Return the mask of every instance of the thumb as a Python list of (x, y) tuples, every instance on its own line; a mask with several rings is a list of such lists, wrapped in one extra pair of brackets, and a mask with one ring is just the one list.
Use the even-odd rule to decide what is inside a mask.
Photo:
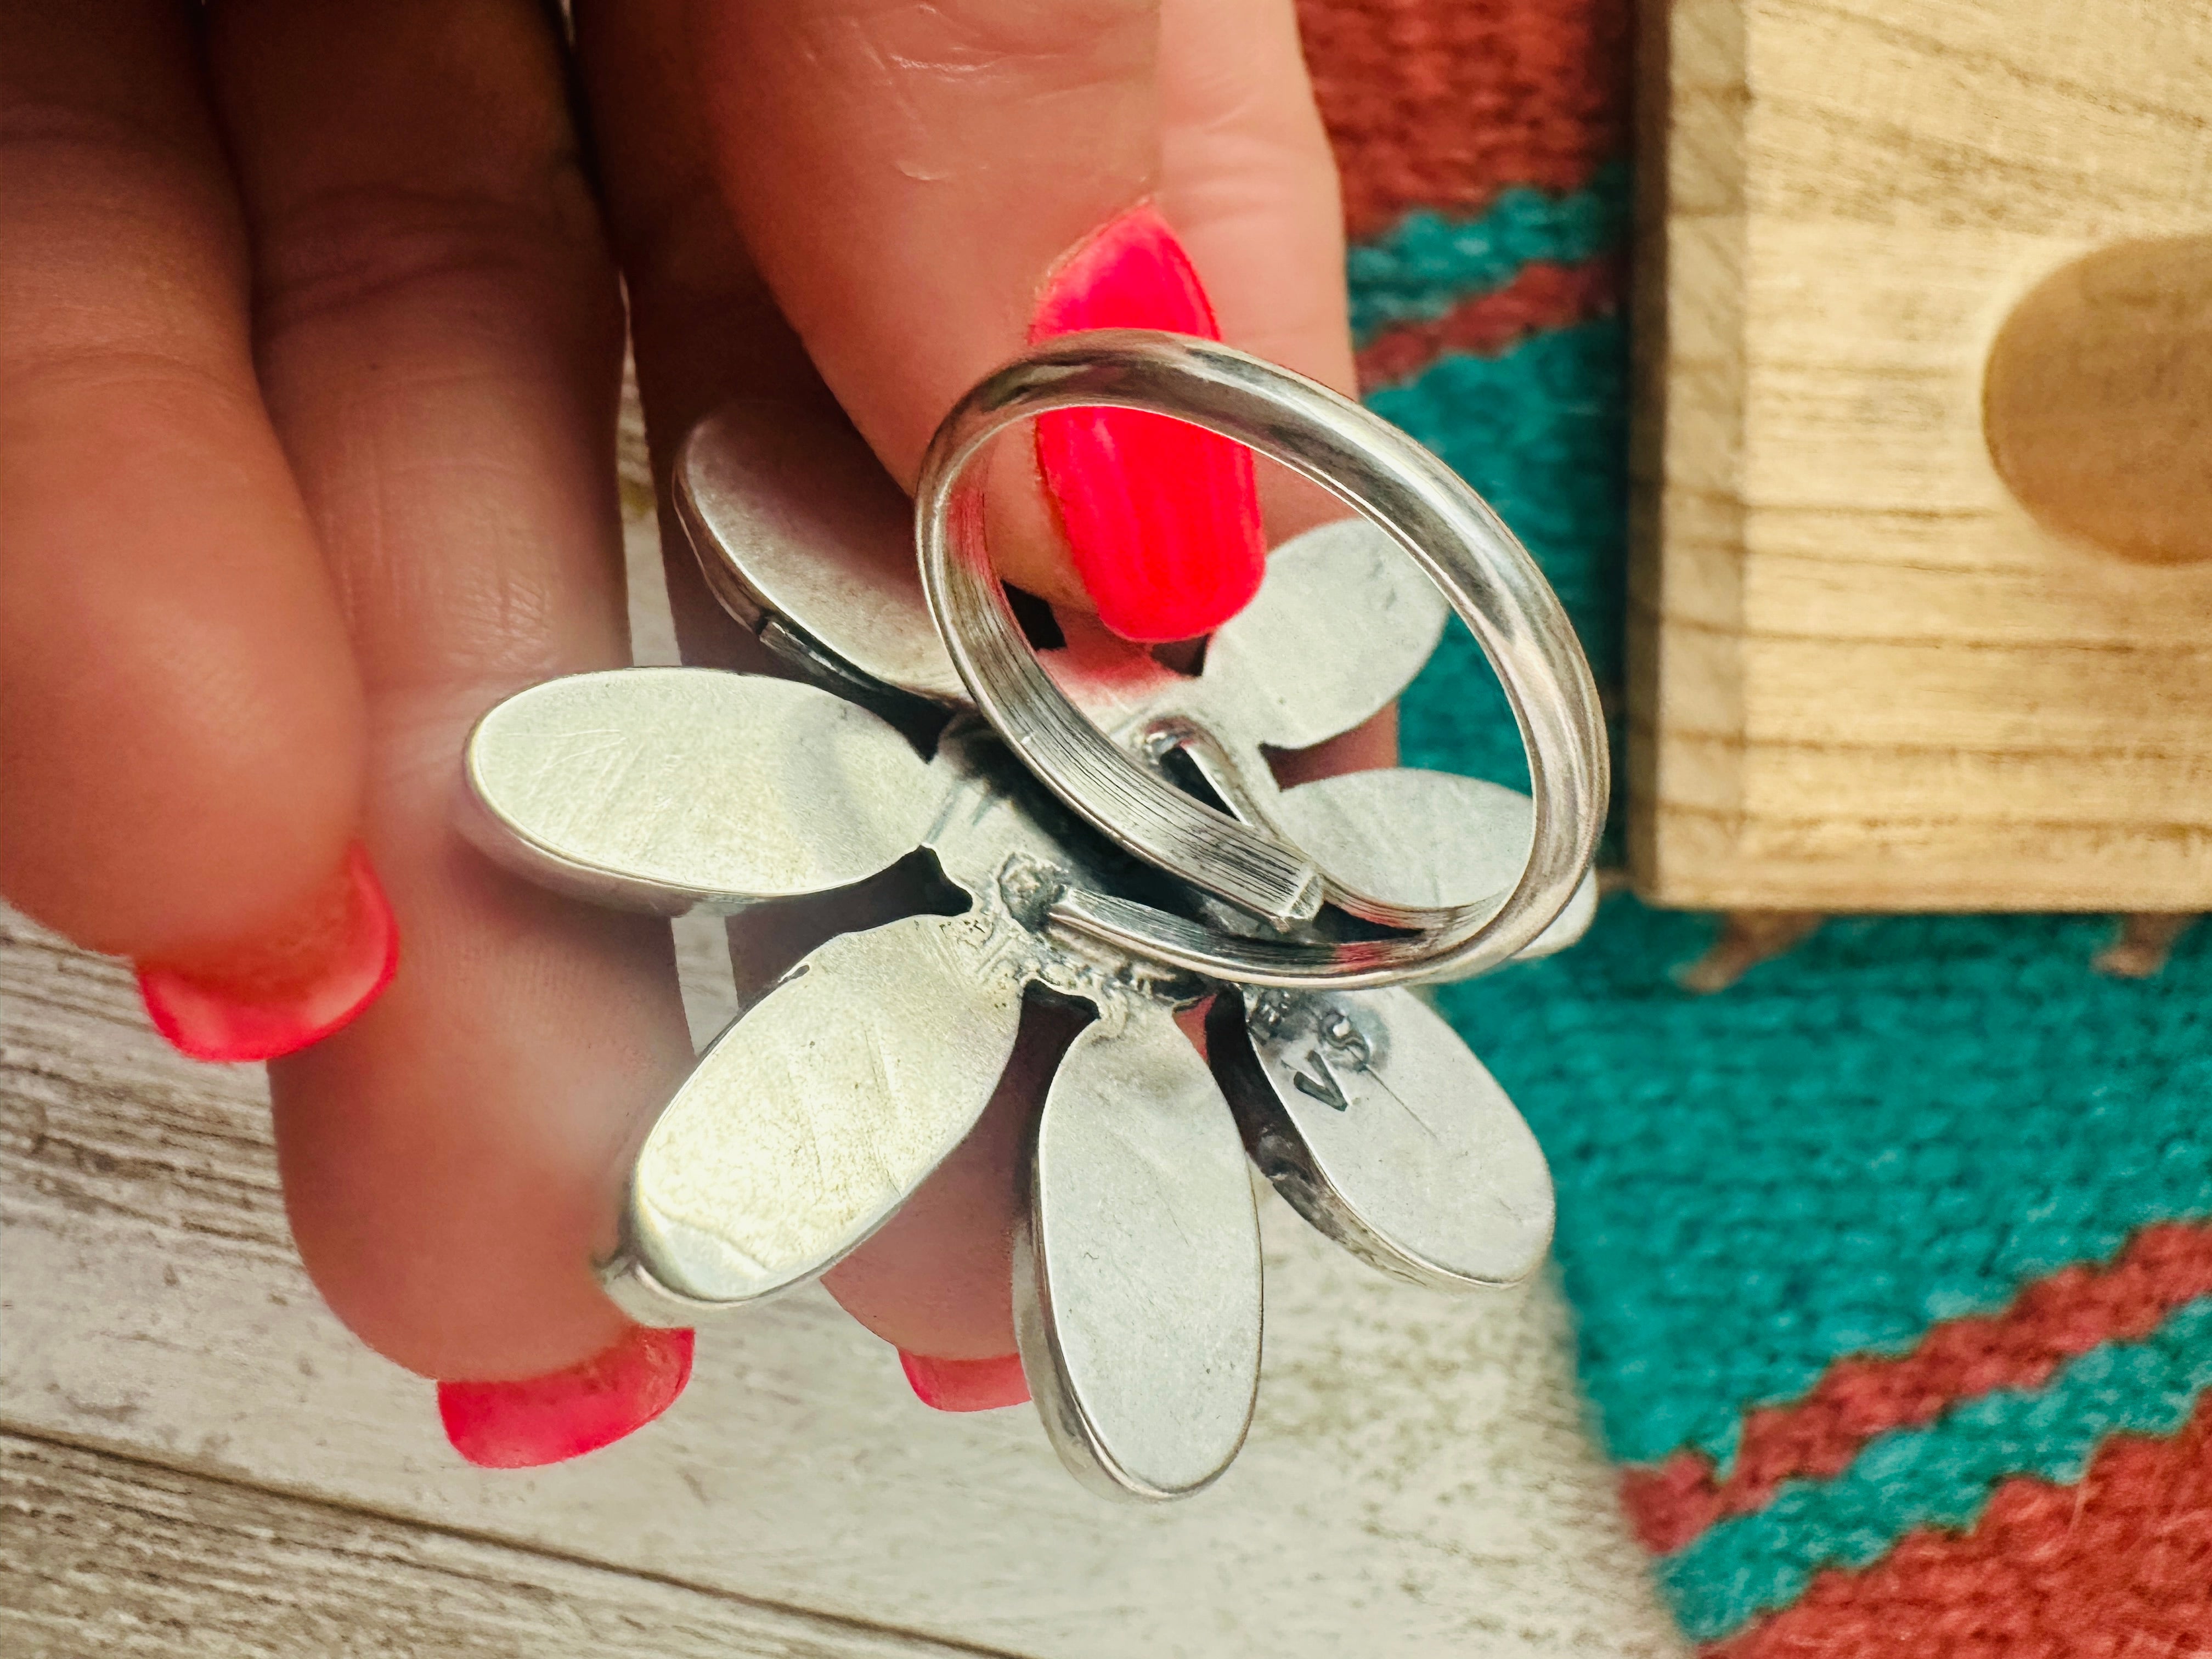
[[(933, 427), (971, 383), (1033, 340), (1094, 327), (1146, 326), (1218, 337), (1213, 310), (1182, 242), (1152, 200), (1161, 185), (1160, 17), (1152, 0), (1103, 0), (1038, 7), (1026, 0), (959, 0), (924, 9), (862, 0), (782, 0), (776, 6), (698, 7), (692, 21), (700, 63), (741, 68), (702, 84), (721, 183), (762, 272), (828, 385), (888, 467), (910, 487)], [(1229, 441), (1160, 416), (1125, 410), (1069, 410), (1038, 422), (1033, 464), (994, 473), (992, 540), (999, 568), (1009, 580), (1056, 601), (1095, 608), (1111, 628), (1139, 640), (1176, 640), (1206, 632), (1239, 609), (1257, 587), (1265, 555), (1249, 453)]]

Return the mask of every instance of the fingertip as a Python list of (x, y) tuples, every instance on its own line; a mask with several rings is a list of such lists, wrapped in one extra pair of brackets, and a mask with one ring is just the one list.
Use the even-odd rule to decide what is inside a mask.
[(436, 1387), (437, 1409), (448, 1442), (465, 1461), (482, 1468), (540, 1468), (586, 1455), (632, 1434), (665, 1413), (688, 1385), (695, 1359), (695, 1333), (690, 1329), (664, 1329), (633, 1326), (616, 1343), (574, 1367), (534, 1377), (497, 1381), (441, 1381)]
[(0, 884), (13, 903), (87, 948), (166, 967), (219, 958), (233, 940), (283, 930), (327, 892), (363, 817), (367, 715), (350, 640), (285, 461), (260, 410), (150, 373), (134, 380), (120, 372), (94, 396), (83, 380), (19, 374), (0, 470), (5, 471), (5, 608), (0, 608)]
[[(1211, 633), (1250, 602), (1264, 574), (1266, 552), (1251, 452), (1226, 438), (1164, 416), (1119, 409), (1078, 409), (1048, 412), (1036, 422), (1037, 465), (1079, 579), (1108, 629), (1134, 641), (1158, 644)], [(1040, 297), (1030, 329), (1032, 343), (1086, 330), (1136, 326), (1218, 340), (1220, 333), (1202, 282), (1175, 232), (1154, 206), (1144, 202), (1110, 220), (1062, 258)]]
[(349, 845), (337, 872), (275, 927), (179, 958), (142, 961), (136, 965), (139, 988), (150, 1019), (162, 1037), (190, 1058), (211, 1062), (259, 1062), (295, 1052), (344, 1028), (375, 1001), (397, 973), (399, 933), (389, 900), (365, 849), (357, 842)]
[(918, 1355), (901, 1349), (899, 1356), (903, 1373), (919, 1401), (932, 1409), (947, 1413), (966, 1413), (1000, 1409), (1027, 1403), (1031, 1398), (1018, 1352), (982, 1359), (945, 1359)]

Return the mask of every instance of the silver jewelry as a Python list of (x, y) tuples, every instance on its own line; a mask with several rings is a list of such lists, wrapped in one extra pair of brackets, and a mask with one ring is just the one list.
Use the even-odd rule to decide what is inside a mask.
[(983, 547), (981, 485), (965, 475), (991, 439), (1009, 426), (1058, 408), (1113, 405), (1176, 416), (1246, 444), (1328, 489), (1386, 532), (1427, 574), (1483, 646), (1509, 696), (1526, 747), (1537, 811), (1528, 865), (1504, 901), (1437, 911), (1416, 939), (1325, 946), (1213, 934), (1111, 896), (1073, 895), (1054, 907), (1054, 924), (1186, 969), (1241, 983), (1344, 988), (1386, 985), (1501, 963), (1539, 936), (1570, 900), (1594, 856), (1607, 786), (1602, 720), (1594, 682), (1565, 613), (1530, 556), (1482, 500), (1431, 453), (1371, 412), (1310, 380), (1218, 343), (1133, 331), (1077, 336), (1036, 350), (985, 379), (953, 408), (926, 452), (915, 501), (924, 594), (973, 702), (1036, 775), (1098, 830), (1160, 867), (1279, 925), (1310, 918), (1327, 889), (1320, 872), (1263, 830), (1210, 809), (1106, 739), (1035, 660)]
[[(809, 683), (698, 669), (636, 669), (556, 680), (508, 698), (478, 724), (465, 757), (471, 836), (530, 878), (593, 901), (668, 914), (745, 908), (849, 889), (925, 852), (958, 902), (822, 941), (718, 1037), (660, 1115), (630, 1175), (622, 1252), (605, 1270), (611, 1293), (641, 1320), (681, 1324), (810, 1282), (867, 1238), (960, 1143), (1000, 1085), (1030, 997), (1045, 994), (1091, 1012), (1038, 1102), (1014, 1286), (1022, 1361), (1053, 1444), (1079, 1478), (1121, 1497), (1177, 1498), (1215, 1480), (1242, 1444), (1256, 1387), (1261, 1312), (1260, 1254), (1246, 1153), (1313, 1224), (1383, 1270), (1443, 1288), (1511, 1282), (1534, 1268), (1549, 1242), (1553, 1194), (1540, 1152), (1502, 1090), (1406, 981), (1559, 947), (1586, 926), (1605, 758), (1586, 668), (1526, 555), (1433, 459), (1334, 395), (1237, 354), (1170, 337), (1115, 334), (1060, 342), (984, 381), (940, 431), (916, 507), (922, 566), (866, 560), (757, 461), (762, 428), (732, 416), (703, 422), (678, 460), (677, 505), (716, 592)], [(1319, 476), (1364, 510), (1402, 512), (1389, 535), (1358, 521), (1311, 532), (1277, 550), (1258, 599), (1216, 634), (1194, 678), (1073, 617), (1062, 647), (1033, 655), (960, 525), (963, 468), (990, 433), (1042, 408), (1105, 402), (1187, 415)], [(1261, 750), (1318, 742), (1387, 706), (1433, 648), (1445, 609), (1401, 547), (1408, 545), (1511, 672), (1538, 799), (1475, 781), (1397, 768), (1279, 788)], [(1178, 754), (1235, 817), (1212, 811), (1170, 781)], [(1203, 1060), (1173, 1017), (1211, 995)], [(1056, 723), (1053, 763), (1039, 766), (1030, 722)], [(1305, 884), (1328, 908), (1277, 903)], [(1486, 538), (1437, 548), (1473, 522)], [(1411, 920), (1413, 941), (1374, 935)]]

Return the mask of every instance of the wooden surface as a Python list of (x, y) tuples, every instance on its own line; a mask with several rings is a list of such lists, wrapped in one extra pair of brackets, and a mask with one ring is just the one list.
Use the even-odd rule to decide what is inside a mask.
[(1632, 865), (1640, 890), (1663, 904), (1779, 908), (2202, 908), (2212, 904), (2212, 562), (2148, 566), (2041, 530), (1999, 481), (1980, 428), (1983, 362), (2009, 310), (2035, 284), (2093, 248), (2212, 228), (2212, 4), (2206, 0), (1686, 0), (1644, 9), (1637, 525), (1629, 708)]
[(138, 1460), (0, 1433), (0, 1510), (12, 1540), (0, 1553), (0, 1653), (22, 1659), (94, 1653), (118, 1659), (410, 1659), (426, 1655), (480, 1659), (517, 1654), (659, 1655), (680, 1659), (941, 1659), (979, 1651), (801, 1615), (661, 1581), (334, 1505), (284, 1497)]
[[(292, 1253), (277, 1190), (259, 1069), (193, 1066), (149, 1032), (125, 972), (0, 914), (0, 1655), (62, 1655), (763, 1656), (880, 1659), (973, 1650), (1068, 1659), (1633, 1656), (1680, 1654), (1588, 1439), (1571, 1382), (1565, 1313), (1550, 1285), (1462, 1300), (1382, 1279), (1267, 1200), (1267, 1342), (1259, 1418), (1242, 1460), (1218, 1487), (1184, 1504), (1147, 1510), (1105, 1504), (1063, 1474), (1030, 1410), (946, 1418), (913, 1401), (891, 1353), (815, 1291), (702, 1329), (694, 1385), (651, 1429), (578, 1463), (533, 1473), (477, 1471), (459, 1462), (439, 1435), (428, 1387), (368, 1353), (321, 1308)], [(712, 923), (678, 928), (694, 1034), (711, 1034), (732, 1007), (726, 950)], [(669, 635), (653, 571), (648, 492), (629, 490), (641, 659), (668, 660)]]

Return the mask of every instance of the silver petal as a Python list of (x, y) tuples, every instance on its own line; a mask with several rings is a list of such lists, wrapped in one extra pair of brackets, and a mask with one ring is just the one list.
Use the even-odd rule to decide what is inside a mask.
[(1555, 1205), (1547, 1166), (1535, 1139), (1501, 1088), (1441, 1017), (1407, 989), (1314, 995), (1246, 990), (1219, 995), (1208, 1018), (1209, 1054), (1255, 1163), (1305, 1219), (1361, 1259), (1394, 1275), (1444, 1290), (1515, 1283), (1534, 1270), (1548, 1248)]
[(534, 881), (593, 902), (672, 915), (695, 908), (731, 911), (760, 900), (813, 893), (853, 884), (884, 868), (921, 844), (942, 792), (904, 738), (878, 718), (823, 690), (793, 682), (702, 669), (644, 668), (576, 676), (546, 683), (505, 700), (477, 723), (465, 750), (465, 779), (473, 807), (463, 827), (490, 854)]
[[(1423, 908), (1460, 907), (1504, 898), (1526, 862), (1533, 830), (1533, 802), (1521, 793), (1486, 780), (1400, 767), (1341, 775), (1304, 783), (1283, 792), (1271, 810), (1284, 832), (1334, 880), (1392, 904)], [(1550, 954), (1579, 939), (1595, 915), (1597, 896), (1595, 873), (1590, 873), (1547, 929), (1517, 955), (1522, 960)]]
[(725, 407), (695, 427), (677, 462), (674, 499), (709, 586), (726, 609), (772, 644), (793, 645), (769, 631), (784, 626), (857, 672), (884, 684), (943, 703), (964, 702), (965, 690), (931, 620), (922, 595), (914, 544), (912, 506), (863, 441), (842, 420), (781, 404), (741, 403)]
[(1014, 1045), (1022, 1004), (1019, 976), (991, 968), (989, 939), (974, 918), (921, 915), (828, 941), (729, 1028), (706, 1053), (653, 1128), (631, 1175), (623, 1268), (678, 1302), (709, 1306), (751, 1303), (809, 1280), (834, 1265), (880, 1225), (966, 1135), (989, 1101)]
[(1304, 748), (1352, 728), (1381, 710), (1404, 690), (1431, 654), (1449, 613), (1449, 605), (1430, 579), (1388, 535), (1362, 518), (1310, 531), (1279, 547), (1270, 557), (1266, 580), (1251, 605), (1213, 635), (1204, 661), (1202, 720), (1221, 738), (1289, 749)]
[(1162, 665), (1147, 648), (1115, 636), (1092, 616), (1054, 612), (1064, 639), (1060, 647), (1039, 653), (1039, 659), (1049, 677), (1095, 724), (1111, 735), (1129, 732), (1158, 713), (1178, 711), (1198, 695), (1199, 681)]
[(1048, 1091), (1037, 1131), (1029, 1217), (1017, 1235), (1014, 1283), (1017, 1329), (1025, 1371), (1055, 1450), (1077, 1479), (1106, 1495), (1158, 1501), (1188, 1495), (1214, 1480), (1237, 1455), (1248, 1429), (1256, 1393), (1261, 1332), (1261, 1263), (1251, 1184), (1235, 1126), (1203, 1060), (1162, 1008), (1136, 1007), (1120, 1027), (1088, 1026), (1068, 1050)]

